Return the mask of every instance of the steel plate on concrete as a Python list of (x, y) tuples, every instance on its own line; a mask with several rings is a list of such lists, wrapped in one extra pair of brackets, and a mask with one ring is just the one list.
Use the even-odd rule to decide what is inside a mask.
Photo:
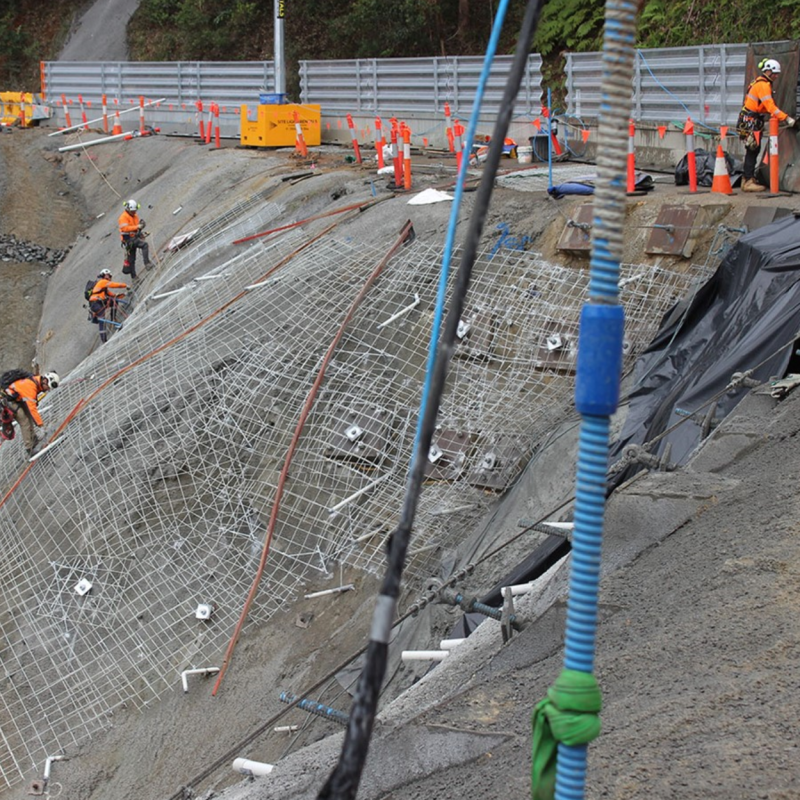
[(545, 331), (540, 336), (534, 358), (534, 366), (538, 369), (553, 370), (563, 373), (571, 374), (575, 372), (578, 338), (578, 326), (570, 322), (549, 321), (545, 325)]
[(662, 254), (690, 256), (693, 246), (691, 235), (698, 212), (698, 206), (664, 205), (660, 210), (644, 251), (649, 254)]
[(557, 246), (559, 250), (569, 251), (578, 254), (589, 254), (591, 250), (591, 227), (593, 220), (593, 204), (587, 203), (578, 207), (573, 215), (567, 223)]
[(426, 477), (435, 480), (454, 480), (461, 476), (465, 469), (473, 446), (471, 436), (466, 432), (448, 429), (443, 429), (434, 433), (425, 473)]
[(790, 215), (793, 212), (788, 208), (773, 206), (749, 206), (746, 210), (742, 220), (742, 224), (748, 231), (752, 231), (769, 224), (780, 218)]
[(478, 313), (464, 325), (465, 335), (461, 338), (456, 340), (459, 346), (455, 350), (455, 356), (491, 359), (496, 326), (494, 315), (489, 313)]
[(325, 447), (324, 453), (327, 457), (375, 462), (385, 457), (391, 448), (392, 430), (392, 415), (385, 409), (365, 404), (358, 404), (348, 408), (340, 408), (329, 445)]
[(468, 482), (475, 487), (497, 491), (502, 491), (508, 487), (518, 475), (523, 463), (523, 453), (515, 443), (501, 440), (493, 444), (484, 443), (482, 447), (478, 448), (475, 465), (467, 477)]

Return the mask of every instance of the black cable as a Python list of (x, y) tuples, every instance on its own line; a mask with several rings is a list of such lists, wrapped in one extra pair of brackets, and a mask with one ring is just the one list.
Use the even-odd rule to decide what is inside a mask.
[(388, 652), (388, 629), (395, 614), (401, 586), (401, 579), (418, 500), (424, 479), (426, 456), (431, 444), (449, 363), (492, 193), (515, 101), (525, 69), (544, 0), (529, 0), (508, 79), (490, 143), (489, 150), (470, 221), (441, 342), (436, 355), (428, 402), (425, 409), (407, 486), (400, 522), (388, 541), (388, 564), (377, 602), (363, 670), (357, 688), (339, 761), (318, 795), (318, 800), (355, 800), (368, 750), (382, 682), (385, 676)]

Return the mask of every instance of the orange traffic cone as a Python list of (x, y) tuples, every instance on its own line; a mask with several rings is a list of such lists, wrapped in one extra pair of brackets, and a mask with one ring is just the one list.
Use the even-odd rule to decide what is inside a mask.
[(113, 125), (112, 135), (117, 135), (122, 133), (122, 126), (121, 126), (119, 110), (118, 109), (115, 113), (114, 127)]
[(718, 145), (713, 176), (712, 187), (710, 191), (729, 195), (733, 193), (730, 177), (728, 173), (723, 150), (721, 145)]

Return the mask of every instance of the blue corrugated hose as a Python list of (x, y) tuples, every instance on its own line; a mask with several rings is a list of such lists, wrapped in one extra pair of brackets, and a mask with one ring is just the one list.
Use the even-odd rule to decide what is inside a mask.
[[(608, 464), (609, 422), (618, 405), (625, 314), (618, 302), (618, 282), (622, 251), (626, 180), (626, 138), (623, 134), (631, 111), (631, 84), (637, 3), (620, 0), (608, 0), (606, 10), (602, 93), (598, 139), (598, 176), (590, 269), (589, 299), (581, 315), (576, 382), (576, 407), (582, 417), (578, 457), (575, 514), (565, 647), (565, 668), (592, 674), (594, 665), (600, 561), (605, 505), (605, 483)], [(582, 800), (585, 786), (587, 745), (567, 745), (562, 742), (558, 745), (555, 800)]]

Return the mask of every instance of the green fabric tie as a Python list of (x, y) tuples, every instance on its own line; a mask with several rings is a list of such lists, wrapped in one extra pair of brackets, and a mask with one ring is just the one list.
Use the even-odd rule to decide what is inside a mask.
[(602, 704), (601, 693), (593, 674), (564, 668), (553, 686), (548, 689), (547, 697), (536, 705), (532, 717), (532, 743), (531, 794), (532, 800), (553, 800), (555, 795), (557, 746), (559, 742), (572, 746), (585, 744), (596, 738), (600, 732), (600, 721), (598, 716)]

